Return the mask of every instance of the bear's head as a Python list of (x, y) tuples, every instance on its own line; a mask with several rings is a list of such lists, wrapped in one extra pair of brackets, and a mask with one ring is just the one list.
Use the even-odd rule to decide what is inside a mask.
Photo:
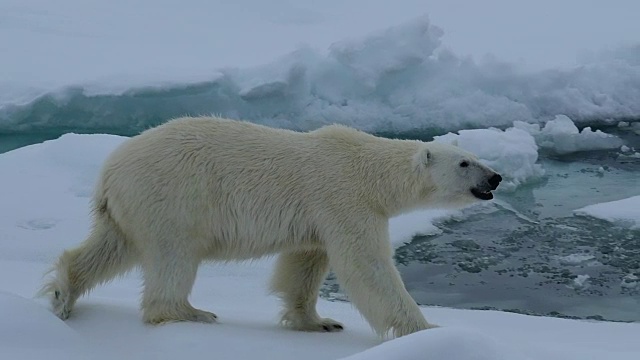
[(418, 182), (424, 185), (424, 201), (426, 205), (433, 205), (441, 207), (458, 207), (468, 205), (479, 200), (489, 200), (493, 198), (491, 191), (496, 190), (503, 178), (489, 167), (481, 163), (479, 159), (473, 154), (453, 145), (430, 142), (422, 144), (414, 155), (413, 163), (419, 178)]

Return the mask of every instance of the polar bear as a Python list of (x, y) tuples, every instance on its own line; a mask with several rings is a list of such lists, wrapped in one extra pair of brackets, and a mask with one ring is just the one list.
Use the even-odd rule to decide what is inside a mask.
[(393, 251), (388, 238), (388, 219), (403, 212), (426, 207), (462, 207), (475, 201), (491, 199), (502, 177), (471, 154), (457, 147), (438, 143), (381, 138), (345, 126), (333, 125), (305, 133), (271, 128), (246, 122), (218, 118), (200, 117), (175, 119), (128, 139), (106, 159), (98, 180), (93, 201), (93, 227), (88, 237), (79, 247), (64, 252), (53, 269), (55, 273), (40, 291), (50, 297), (53, 310), (62, 320), (68, 318), (76, 300), (93, 288), (137, 266), (141, 268), (144, 280), (141, 309), (145, 323), (156, 324), (178, 321), (214, 322), (217, 317), (214, 313), (194, 308), (188, 300), (200, 262), (205, 260), (222, 261), (251, 259), (279, 253), (271, 288), (283, 301), (282, 323), (292, 329), (307, 331), (339, 331), (344, 328), (340, 322), (319, 316), (316, 310), (319, 288), (331, 267), (354, 305), (380, 336), (390, 333), (397, 337), (432, 327), (406, 290), (392, 259)]

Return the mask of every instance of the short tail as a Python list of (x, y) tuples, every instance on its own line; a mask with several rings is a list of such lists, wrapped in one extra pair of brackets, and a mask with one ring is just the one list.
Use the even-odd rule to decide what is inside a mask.
[(77, 248), (65, 251), (59, 258), (56, 264), (48, 273), (55, 273), (43, 286), (37, 295), (50, 297), (52, 310), (58, 317), (64, 320), (68, 318), (77, 299), (91, 290), (97, 285), (108, 281), (130, 270), (135, 264), (136, 259), (135, 250), (126, 239), (117, 225), (105, 211), (98, 211), (95, 217), (94, 227), (88, 238)]

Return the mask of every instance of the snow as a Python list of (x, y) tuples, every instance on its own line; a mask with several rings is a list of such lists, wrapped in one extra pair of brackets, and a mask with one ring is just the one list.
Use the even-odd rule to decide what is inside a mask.
[(423, 235), (435, 235), (443, 232), (434, 224), (459, 215), (461, 211), (451, 210), (430, 209), (428, 210), (419, 210), (398, 216), (390, 219), (389, 226), (390, 239), (391, 243), (397, 246), (410, 242), (414, 236)]
[[(63, 250), (80, 243), (89, 229), (89, 195), (101, 161), (125, 138), (111, 135), (87, 135), (67, 134), (58, 139), (1, 154), (0, 219), (0, 357), (11, 359), (105, 359), (110, 358), (162, 359), (214, 357), (225, 359), (277, 358), (282, 359), (403, 359), (428, 358), (433, 360), (510, 359), (578, 360), (587, 358), (620, 360), (635, 359), (640, 351), (640, 344), (635, 340), (640, 324), (593, 322), (528, 316), (490, 311), (476, 311), (429, 307), (422, 308), (427, 318), (442, 327), (394, 340), (379, 340), (354, 308), (343, 302), (318, 301), (320, 314), (342, 320), (348, 328), (342, 333), (302, 333), (282, 329), (277, 325), (278, 301), (267, 293), (266, 284), (274, 260), (265, 259), (244, 263), (202, 265), (191, 299), (195, 306), (212, 310), (219, 316), (220, 323), (212, 325), (184, 323), (153, 327), (142, 325), (138, 308), (140, 282), (139, 273), (133, 273), (99, 288), (79, 301), (72, 317), (64, 323), (48, 311), (46, 300), (33, 297), (41, 285), (43, 274)], [(396, 218), (397, 223), (391, 226), (391, 237), (395, 239), (407, 238), (402, 228), (433, 229), (426, 225), (433, 218), (409, 215)], [(634, 285), (635, 279), (628, 277), (626, 286)]]
[(583, 216), (588, 216), (612, 222), (623, 226), (627, 226), (633, 229), (640, 229), (640, 195), (624, 199), (609, 202), (590, 205), (573, 211), (576, 215)]
[(82, 336), (52, 316), (48, 310), (32, 300), (0, 290), (0, 341), (0, 354), (3, 358), (18, 359), (85, 359), (91, 356), (91, 348), (84, 344)]
[(438, 328), (429, 333), (423, 332), (409, 335), (346, 358), (344, 360), (394, 359), (399, 360), (409, 360), (425, 358), (436, 359), (502, 360), (508, 360), (516, 358), (522, 358), (522, 355), (500, 342), (490, 337), (477, 332), (454, 328)]

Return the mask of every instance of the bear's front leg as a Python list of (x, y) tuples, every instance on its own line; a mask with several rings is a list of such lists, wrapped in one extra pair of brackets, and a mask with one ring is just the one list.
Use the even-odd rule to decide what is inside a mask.
[(380, 336), (384, 336), (391, 330), (396, 338), (422, 330), (438, 327), (427, 322), (418, 306), (406, 289), (392, 258), (393, 251), (388, 240), (386, 227), (381, 226), (378, 230), (374, 226), (357, 234), (352, 230), (337, 234), (326, 243), (331, 266), (337, 276), (338, 280), (345, 290), (351, 301)]
[(308, 250), (290, 251), (280, 254), (270, 288), (283, 300), (284, 306), (282, 317), (282, 323), (286, 326), (295, 330), (306, 331), (335, 332), (343, 330), (343, 325), (339, 322), (329, 318), (321, 318), (316, 311), (316, 306), (320, 287), (328, 272), (328, 258), (326, 252), (321, 249), (312, 249)]

